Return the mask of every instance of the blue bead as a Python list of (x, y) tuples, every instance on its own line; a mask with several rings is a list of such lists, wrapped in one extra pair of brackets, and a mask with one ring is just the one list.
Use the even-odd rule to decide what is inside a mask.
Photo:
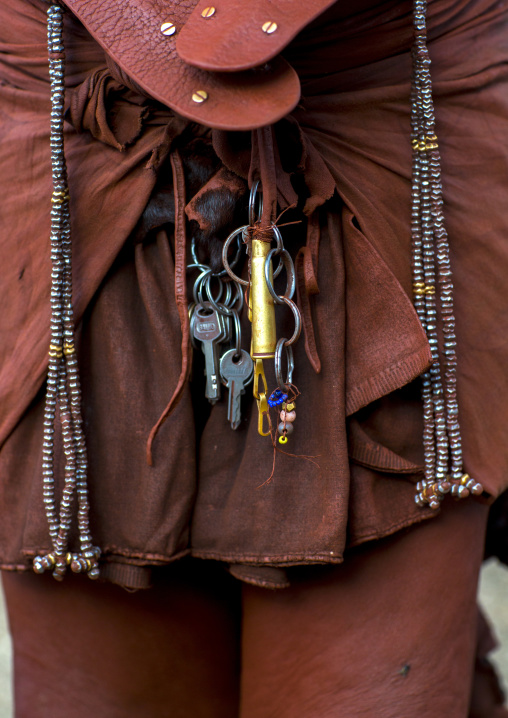
[(288, 395), (279, 389), (275, 389), (272, 393), (268, 399), (268, 403), (270, 407), (278, 406), (288, 399)]

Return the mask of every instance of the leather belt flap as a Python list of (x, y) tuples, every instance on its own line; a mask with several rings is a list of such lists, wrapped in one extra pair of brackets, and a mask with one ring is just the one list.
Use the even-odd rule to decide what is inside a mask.
[(336, 2), (336, 0), (247, 0), (200, 0), (177, 38), (177, 50), (180, 57), (188, 63), (202, 69), (219, 72), (240, 71), (263, 65), (271, 60), (282, 51), (301, 30)]
[[(299, 80), (294, 70), (279, 56), (273, 58), (267, 65), (237, 72), (237, 63), (232, 61), (236, 51), (236, 41), (231, 41), (231, 63), (219, 69), (229, 71), (211, 72), (189, 65), (177, 53), (177, 38), (194, 12), (193, 23), (219, 16), (219, 8), (211, 18), (201, 18), (202, 8), (196, 1), (131, 0), (65, 0), (65, 3), (118, 65), (148, 94), (187, 118), (214, 128), (230, 130), (248, 130), (274, 123), (289, 113), (296, 105), (300, 96)], [(291, 28), (280, 33), (268, 52), (251, 53), (253, 65), (279, 52), (282, 47), (300, 28), (299, 23), (292, 23)], [(257, 23), (257, 9), (254, 15), (242, 13), (243, 21), (249, 29)], [(324, 8), (333, 3), (312, 0), (307, 4)], [(231, 17), (231, 12), (226, 4), (222, 8), (226, 17)], [(301, 5), (284, 0), (280, 5), (287, 9), (289, 5)], [(270, 34), (260, 30), (263, 37)], [(225, 45), (224, 33), (221, 47)], [(271, 34), (277, 36), (278, 29)], [(265, 7), (272, 4), (264, 2)]]

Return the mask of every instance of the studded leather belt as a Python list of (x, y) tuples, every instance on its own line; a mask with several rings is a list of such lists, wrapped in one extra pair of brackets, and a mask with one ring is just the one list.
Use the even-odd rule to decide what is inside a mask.
[(228, 130), (248, 130), (272, 124), (291, 112), (300, 99), (300, 84), (296, 71), (279, 55), (289, 42), (308, 24), (333, 4), (335, 0), (279, 0), (275, 3), (265, 0), (216, 0), (213, 6), (210, 0), (122, 0), (121, 7), (113, 0), (64, 0), (66, 4), (111, 57), (145, 92), (185, 117), (210, 127)]

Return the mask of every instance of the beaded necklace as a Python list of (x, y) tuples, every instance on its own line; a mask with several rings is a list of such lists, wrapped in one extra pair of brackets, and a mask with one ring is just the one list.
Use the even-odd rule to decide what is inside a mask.
[[(414, 43), (412, 51), (412, 66), (411, 113), (413, 160), (412, 191), (412, 252), (414, 305), (430, 344), (433, 362), (431, 368), (422, 375), (422, 391), (424, 418), (423, 444), (424, 450), (425, 479), (417, 484), (415, 500), (418, 505), (438, 508), (444, 495), (449, 492), (458, 499), (483, 492), (483, 486), (464, 472), (456, 387), (457, 358), (449, 241), (444, 222), (440, 156), (436, 134), (430, 70), (431, 62), (427, 47), (426, 0), (414, 0)], [(443, 352), (440, 351), (437, 332), (438, 320), (438, 300), (443, 338)]]
[[(91, 579), (99, 576), (98, 561), (100, 550), (93, 545), (89, 527), (89, 508), (87, 484), (87, 458), (81, 411), (81, 392), (75, 348), (74, 319), (72, 300), (72, 276), (69, 195), (64, 147), (64, 76), (63, 9), (52, 3), (47, 13), (49, 68), (51, 88), (51, 124), (50, 137), (53, 191), (51, 201), (51, 229), (50, 236), (52, 269), (51, 280), (51, 334), (44, 419), (42, 476), (43, 480), (43, 499), (53, 551), (35, 557), (33, 567), (36, 574), (52, 568), (55, 579), (62, 580), (68, 565), (74, 573), (86, 572)], [(59, 427), (65, 455), (64, 484), (60, 504), (57, 510), (54, 468), (55, 433)], [(74, 505), (76, 501), (80, 551), (72, 553), (68, 551), (69, 535), (73, 520)], [(58, 410), (60, 426), (56, 424)]]
[[(415, 37), (412, 53), (411, 114), (413, 158), (412, 183), (412, 256), (414, 305), (431, 347), (433, 365), (422, 377), (422, 391), (424, 422), (423, 436), (425, 476), (417, 485), (415, 500), (418, 505), (437, 509), (446, 492), (460, 499), (483, 491), (482, 485), (464, 473), (456, 388), (456, 344), (449, 242), (444, 223), (440, 157), (436, 132), (426, 26), (427, 0), (414, 0), (413, 12)], [(100, 549), (93, 545), (89, 527), (89, 508), (87, 482), (87, 459), (81, 411), (81, 391), (75, 349), (68, 186), (63, 134), (64, 87), (63, 8), (53, 0), (48, 11), (48, 47), (51, 90), (51, 155), (53, 186), (51, 213), (51, 334), (44, 422), (43, 457), (43, 498), (52, 546), (51, 552), (34, 557), (33, 567), (38, 574), (52, 568), (54, 578), (61, 580), (69, 566), (73, 572), (86, 572), (90, 578), (98, 577)], [(66, 459), (61, 500), (57, 509), (54, 463), (55, 435), (59, 431)], [(80, 551), (72, 553), (68, 551), (69, 537), (76, 505)], [(443, 350), (438, 346), (438, 308), (442, 327)]]

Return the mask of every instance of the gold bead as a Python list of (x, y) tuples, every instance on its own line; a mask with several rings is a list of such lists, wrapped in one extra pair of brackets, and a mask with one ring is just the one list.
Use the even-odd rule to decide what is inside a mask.
[(276, 23), (272, 21), (266, 21), (262, 26), (263, 33), (270, 34), (274, 33), (277, 29), (277, 23)]
[(57, 204), (62, 204), (69, 200), (69, 194), (68, 190), (63, 190), (65, 191), (55, 191), (52, 193), (52, 197), (51, 199), (52, 203)]
[(176, 31), (176, 27), (173, 23), (169, 22), (164, 22), (161, 26), (160, 30), (164, 35), (169, 36), (173, 35)]
[(196, 90), (192, 95), (192, 100), (196, 103), (202, 103), (208, 99), (208, 93), (204, 90)]
[(212, 6), (207, 6), (209, 7), (204, 8), (201, 14), (202, 18), (207, 18), (211, 17), (215, 14), (216, 10), (216, 8)]

